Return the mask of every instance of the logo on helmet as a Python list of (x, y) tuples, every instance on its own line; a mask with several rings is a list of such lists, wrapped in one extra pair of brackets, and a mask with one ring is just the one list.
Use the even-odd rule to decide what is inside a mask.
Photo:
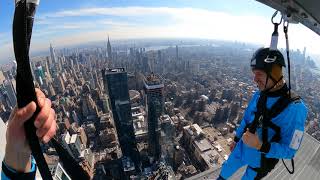
[(267, 63), (272, 63), (276, 61), (277, 57), (278, 56), (275, 56), (272, 58), (271, 59), (268, 55), (267, 58), (263, 61)]

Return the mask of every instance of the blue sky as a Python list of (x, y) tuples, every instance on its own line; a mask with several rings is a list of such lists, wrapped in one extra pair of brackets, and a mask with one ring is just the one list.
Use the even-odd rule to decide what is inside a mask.
[[(59, 48), (66, 46), (93, 41), (100, 41), (106, 39), (108, 33), (112, 39), (147, 38), (200, 38), (239, 41), (268, 45), (273, 28), (270, 22), (270, 18), (274, 10), (253, 0), (162, 0), (160, 1), (148, 0), (79, 0), (75, 1), (65, 0), (41, 0), (36, 16), (31, 49), (32, 52), (47, 50), (50, 43)], [(9, 60), (13, 58), (11, 30), (14, 9), (13, 0), (1, 0), (0, 5), (0, 61)], [(309, 51), (317, 51), (316, 47), (320, 47), (320, 38), (314, 33), (301, 25), (292, 25), (289, 30), (292, 38), (291, 43), (291, 48), (302, 48), (306, 45)], [(284, 45), (284, 40), (280, 40), (280, 46)]]

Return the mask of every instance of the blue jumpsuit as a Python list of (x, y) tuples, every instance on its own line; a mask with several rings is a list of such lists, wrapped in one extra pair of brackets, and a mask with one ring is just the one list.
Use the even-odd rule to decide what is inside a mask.
[[(304, 130), (304, 126), (307, 115), (307, 109), (303, 102), (293, 102), (284, 110), (279, 115), (272, 119), (272, 122), (281, 128), (281, 140), (277, 143), (272, 141), (269, 152), (265, 153), (265, 158), (289, 159), (293, 158), (301, 143)], [(250, 123), (254, 120), (255, 114), (253, 113), (257, 111), (257, 103), (261, 92), (256, 92), (253, 97), (248, 106), (246, 110), (243, 118), (240, 125), (236, 131), (236, 137), (240, 139), (240, 140), (236, 145), (234, 149), (227, 160), (223, 163), (220, 175), (222, 178), (227, 179), (233, 175), (237, 170), (243, 166), (247, 165), (253, 168), (260, 168), (261, 152), (260, 151), (250, 147), (243, 142), (241, 138), (243, 133), (247, 130), (245, 130), (246, 125)], [(247, 167), (246, 171), (242, 178), (244, 180), (251, 180), (255, 178), (258, 173), (252, 169)], [(268, 109), (277, 101), (279, 97), (268, 97), (266, 105)], [(268, 128), (268, 140), (269, 142), (275, 133), (271, 128)], [(256, 131), (261, 143), (262, 141), (262, 128), (258, 127)]]

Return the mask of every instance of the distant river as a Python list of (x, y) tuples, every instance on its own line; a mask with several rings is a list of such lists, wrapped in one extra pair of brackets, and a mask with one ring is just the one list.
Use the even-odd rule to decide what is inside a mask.
[[(173, 45), (175, 46), (151, 46), (144, 48), (147, 50), (145, 51), (154, 50), (159, 50), (166, 49), (170, 47), (174, 48), (177, 46)], [(178, 45), (178, 47), (197, 47), (202, 45)], [(210, 44), (210, 46), (217, 47), (219, 47), (219, 45), (214, 44)]]

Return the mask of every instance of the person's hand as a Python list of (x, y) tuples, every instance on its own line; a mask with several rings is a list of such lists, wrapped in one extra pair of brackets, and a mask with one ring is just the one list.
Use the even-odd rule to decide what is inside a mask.
[[(9, 118), (6, 134), (6, 146), (5, 163), (12, 168), (20, 172), (26, 172), (30, 170), (31, 164), (31, 151), (26, 138), (25, 133), (24, 124), (27, 120), (31, 118), (36, 109), (36, 102), (31, 102), (24, 107), (20, 109), (14, 108)], [(55, 111), (51, 107), (51, 101), (45, 97), (43, 93), (40, 89), (36, 89), (36, 92), (38, 104), (41, 109), (35, 120), (34, 124), (37, 129), (36, 134), (39, 138), (41, 140), (46, 143), (54, 136), (56, 132), (56, 128)]]
[(234, 141), (232, 141), (230, 145), (230, 152), (232, 152), (236, 145), (236, 142)]
[(243, 134), (242, 138), (243, 142), (249, 146), (258, 150), (260, 150), (260, 149), (262, 145), (257, 134), (252, 134), (247, 127), (247, 131)]

